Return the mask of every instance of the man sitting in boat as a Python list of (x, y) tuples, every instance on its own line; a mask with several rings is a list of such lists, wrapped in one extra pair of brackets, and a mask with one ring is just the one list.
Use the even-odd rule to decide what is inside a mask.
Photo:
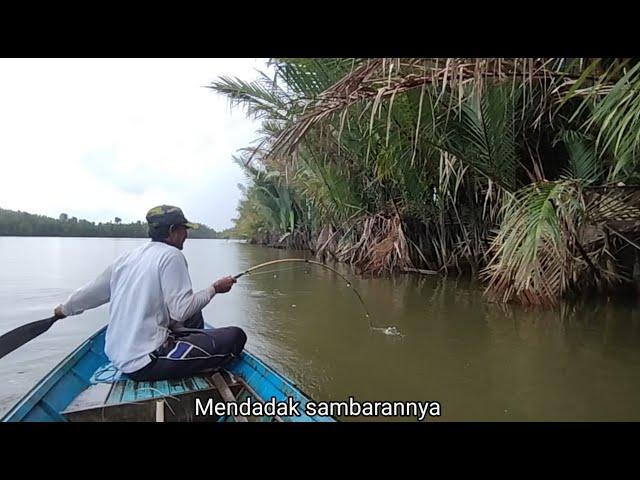
[(110, 319), (106, 334), (105, 352), (114, 365), (129, 377), (137, 381), (151, 381), (190, 376), (196, 373), (218, 369), (240, 354), (244, 347), (247, 337), (243, 330), (237, 327), (205, 329), (201, 310), (218, 294), (229, 292), (236, 280), (232, 277), (223, 277), (204, 289), (194, 293), (186, 259), (181, 250), (188, 235), (188, 229), (199, 226), (187, 221), (181, 209), (173, 206), (163, 205), (151, 209), (147, 214), (148, 230), (151, 241), (119, 257), (96, 279), (72, 293), (65, 303), (55, 308), (55, 315), (61, 318), (77, 314), (110, 302)]

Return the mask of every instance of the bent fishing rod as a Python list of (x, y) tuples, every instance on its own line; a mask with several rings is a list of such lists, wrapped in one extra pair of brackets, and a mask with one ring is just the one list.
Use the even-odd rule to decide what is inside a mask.
[(300, 263), (304, 263), (321, 266), (331, 271), (339, 276), (346, 282), (346, 286), (353, 290), (360, 302), (365, 312), (365, 315), (369, 322), (369, 326), (373, 328), (370, 319), (370, 315), (362, 298), (358, 291), (353, 286), (351, 282), (342, 274), (335, 269), (323, 263), (311, 260), (299, 258), (285, 258), (287, 259), (282, 259), (270, 261), (254, 266), (244, 271), (233, 276), (236, 280), (241, 277), (262, 268), (282, 263), (290, 263), (295, 262)]

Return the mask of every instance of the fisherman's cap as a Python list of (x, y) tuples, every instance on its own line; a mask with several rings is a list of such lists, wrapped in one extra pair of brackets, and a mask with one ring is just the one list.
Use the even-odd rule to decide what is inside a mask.
[(151, 227), (155, 227), (175, 225), (183, 225), (189, 228), (198, 229), (200, 224), (189, 222), (186, 218), (180, 208), (174, 206), (162, 205), (150, 209), (146, 216), (146, 220)]

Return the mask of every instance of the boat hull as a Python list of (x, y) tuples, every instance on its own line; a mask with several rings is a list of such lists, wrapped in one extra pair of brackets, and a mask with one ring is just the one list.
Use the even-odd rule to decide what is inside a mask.
[[(192, 404), (194, 399), (185, 395), (201, 392), (200, 398), (216, 391), (209, 378), (200, 376), (176, 382), (131, 382), (114, 386), (109, 393), (109, 401), (105, 401), (99, 416), (85, 415), (70, 415), (69, 410), (78, 397), (95, 386), (91, 380), (96, 370), (109, 362), (104, 351), (106, 327), (103, 327), (65, 358), (30, 391), (2, 418), (2, 422), (66, 422), (70, 419), (84, 418), (89, 421), (114, 418), (118, 421), (131, 421), (124, 413), (124, 406), (145, 401), (174, 398), (188, 399)], [(288, 416), (271, 416), (257, 419), (257, 421), (314, 422), (331, 422), (336, 420), (330, 417), (304, 415), (304, 406), (310, 399), (297, 385), (246, 350), (225, 369), (238, 380), (236, 392), (241, 391), (242, 395), (237, 398), (238, 402), (250, 396), (256, 401), (266, 402), (274, 398), (276, 402), (298, 402), (300, 415)], [(236, 421), (234, 416), (214, 417), (218, 421)], [(105, 415), (106, 406), (112, 412), (121, 409), (116, 416)], [(141, 417), (144, 422), (149, 417)]]

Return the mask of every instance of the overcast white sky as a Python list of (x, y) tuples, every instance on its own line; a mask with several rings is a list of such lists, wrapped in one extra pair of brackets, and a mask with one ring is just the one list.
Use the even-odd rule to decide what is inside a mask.
[(187, 218), (207, 224), (217, 230), (230, 227), (240, 195), (237, 184), (246, 182), (241, 170), (231, 160), (232, 155), (255, 140), (258, 122), (247, 119), (243, 110), (237, 107), (232, 110), (226, 98), (204, 87), (223, 74), (249, 80), (257, 77), (257, 70), (266, 70), (266, 59), (0, 59), (0, 207), (57, 217), (61, 213), (104, 223), (118, 216), (125, 222), (142, 220), (150, 207), (163, 203), (181, 206)]

